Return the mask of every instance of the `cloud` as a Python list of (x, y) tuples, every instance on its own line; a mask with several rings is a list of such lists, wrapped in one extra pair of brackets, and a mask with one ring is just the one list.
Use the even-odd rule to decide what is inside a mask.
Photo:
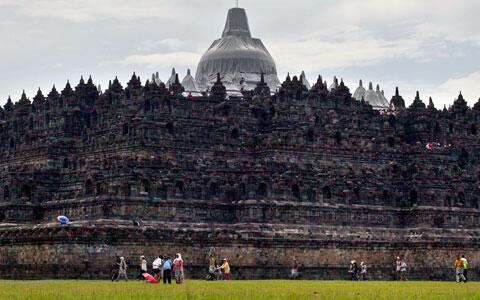
[(182, 48), (185, 44), (185, 42), (175, 38), (167, 38), (159, 41), (151, 40), (147, 40), (140, 43), (137, 48), (140, 51), (151, 51), (159, 48), (160, 47), (166, 47), (170, 49), (171, 50), (176, 50)]
[(291, 70), (298, 70), (303, 69), (307, 72), (312, 72), (323, 69), (341, 69), (354, 66), (367, 66), (379, 64), (379, 63), (396, 58), (402, 58), (413, 59), (431, 57), (422, 50), (421, 41), (406, 38), (390, 40), (381, 39), (376, 37), (370, 32), (357, 27), (351, 27), (347, 28), (339, 29), (335, 32), (328, 30), (302, 35), (293, 39), (269, 41), (268, 46), (276, 60), (281, 63), (284, 68)]
[[(480, 47), (480, 35), (477, 30), (469, 27), (464, 28), (461, 23), (461, 26), (450, 26), (450, 24), (434, 23), (423, 23), (417, 25), (414, 27), (417, 33), (418, 38), (419, 37), (427, 38), (431, 39), (444, 40), (456, 43), (473, 43)], [(480, 26), (480, 22), (478, 25)]]
[(345, 22), (366, 27), (377, 28), (379, 31), (387, 29), (378, 27), (380, 25), (385, 26), (398, 25), (406, 30), (413, 30), (415, 35), (441, 39), (456, 42), (473, 42), (480, 46), (480, 35), (477, 30), (480, 26), (480, 20), (477, 16), (480, 9), (480, 2), (469, 0), (456, 0), (454, 5), (449, 1), (427, 0), (417, 1), (419, 0), (365, 0), (361, 1), (355, 0), (339, 1), (327, 9), (326, 17), (329, 21), (340, 25)]
[(125, 0), (104, 0), (100, 1), (94, 0), (38, 0), (36, 1), (22, 2), (21, 7), (21, 11), (28, 16), (39, 17), (51, 17), (68, 20), (74, 22), (85, 22), (100, 19), (111, 18), (125, 20), (130, 20), (149, 17), (164, 18), (176, 17), (178, 10), (174, 10), (170, 1), (162, 0), (137, 0), (133, 1)]
[(445, 103), (448, 106), (452, 104), (454, 100), (458, 97), (460, 90), (465, 99), (469, 104), (471, 106), (477, 102), (480, 96), (480, 85), (478, 84), (480, 81), (480, 71), (463, 76), (464, 77), (452, 78), (446, 81), (439, 86), (434, 89), (431, 93), (433, 99), (437, 104), (437, 102), (443, 106)]
[(10, 5), (17, 4), (17, 1), (13, 0), (0, 0), (0, 6), (3, 5)]
[[(420, 97), (424, 103), (428, 104), (429, 97), (431, 97), (437, 109), (442, 108), (445, 104), (447, 108), (457, 99), (460, 91), (471, 108), (479, 99), (480, 95), (480, 87), (477, 82), (480, 82), (480, 71), (461, 76), (449, 79), (439, 84), (427, 84), (421, 81), (403, 81), (405, 80), (388, 81), (382, 82), (382, 90), (384, 87), (388, 100), (393, 93), (396, 86), (400, 88), (400, 93), (405, 100), (406, 104), (410, 105), (413, 101), (416, 91), (420, 91)], [(356, 89), (356, 85), (353, 85)]]
[[(373, 22), (377, 23), (387, 21), (393, 21), (409, 19), (418, 19), (418, 17), (424, 17), (421, 19), (432, 19), (456, 16), (471, 8), (473, 1), (469, 0), (456, 0), (454, 6), (450, 1), (427, 0), (417, 1), (419, 0), (365, 0), (361, 1), (355, 0), (343, 0), (335, 3), (334, 5), (330, 6), (327, 14), (340, 21), (344, 21), (357, 23), (362, 22)], [(331, 12), (336, 12), (332, 16)]]
[(201, 56), (200, 54), (191, 52), (171, 52), (173, 53), (160, 54), (138, 55), (132, 55), (119, 62), (124, 65), (128, 65), (145, 66), (152, 69), (166, 68), (173, 67), (188, 67), (195, 66), (198, 62)]

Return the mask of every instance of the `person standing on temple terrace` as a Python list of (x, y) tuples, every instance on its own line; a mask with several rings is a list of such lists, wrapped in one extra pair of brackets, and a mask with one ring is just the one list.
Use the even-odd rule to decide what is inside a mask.
[(401, 267), (402, 261), (401, 262), (400, 257), (398, 257), (396, 258), (395, 267), (395, 278), (396, 280), (400, 280), (401, 279), (400, 274)]
[(409, 280), (407, 278), (407, 265), (405, 261), (402, 261), (401, 263), (400, 272), (400, 276), (401, 280), (405, 281)]
[(128, 281), (127, 272), (126, 274), (127, 269), (127, 265), (125, 261), (124, 257), (120, 257), (119, 271), (117, 281), (119, 281), (122, 276), (125, 280), (126, 281)]
[(350, 267), (348, 272), (351, 274), (351, 280), (353, 281), (357, 281), (358, 279), (357, 275), (358, 271), (358, 266), (355, 260), (352, 260), (351, 263)]
[(464, 263), (461, 258), (460, 255), (458, 255), (454, 265), (455, 273), (456, 277), (456, 281), (457, 283), (462, 282), (460, 281), (466, 282), (466, 279), (464, 275)]
[(162, 272), (161, 268), (162, 262), (162, 258), (160, 255), (153, 261), (152, 266), (152, 267), (155, 279), (158, 281), (160, 281), (161, 274)]
[(175, 277), (176, 283), (178, 284), (182, 284), (184, 279), (183, 262), (182, 258), (180, 253), (177, 253), (175, 260), (173, 262), (173, 270)]
[(466, 260), (464, 253), (461, 257), (461, 259), (463, 262), (464, 266), (464, 270), (463, 274), (465, 278), (465, 284), (468, 280), (468, 276), (467, 278), (468, 275), (467, 273), (468, 267), (468, 263), (467, 258)]
[(171, 284), (172, 273), (173, 263), (171, 259), (166, 255), (165, 254), (163, 261), (162, 267), (163, 273), (163, 282), (165, 285), (168, 279), (168, 283)]
[(298, 278), (298, 264), (296, 259), (294, 256), (292, 263), (291, 275), (291, 279), (293, 279), (294, 280)]
[(225, 259), (224, 257), (222, 266), (219, 267), (224, 270), (225, 280), (230, 280), (230, 268), (228, 262), (226, 258)]
[(137, 278), (137, 280), (144, 280), (143, 273), (148, 273), (147, 262), (147, 261), (144, 255), (140, 256), (140, 272)]
[(364, 281), (367, 280), (367, 265), (363, 262), (361, 262), (361, 268), (360, 279)]

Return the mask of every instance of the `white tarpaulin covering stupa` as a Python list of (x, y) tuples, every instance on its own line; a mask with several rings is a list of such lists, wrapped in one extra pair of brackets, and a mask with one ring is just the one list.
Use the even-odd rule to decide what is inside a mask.
[(176, 75), (176, 71), (174, 67), (172, 70), (172, 73), (166, 84), (167, 89), (168, 88), (174, 83), (175, 83)]
[(216, 79), (217, 73), (220, 73), (221, 79), (227, 90), (253, 89), (260, 80), (261, 74), (264, 73), (265, 81), (274, 92), (280, 84), (277, 75), (275, 62), (265, 47), (260, 39), (252, 38), (249, 27), (247, 16), (245, 10), (241, 8), (233, 8), (229, 10), (224, 31), (221, 38), (215, 41), (202, 57), (197, 67), (196, 80), (201, 89), (212, 86)]
[(192, 75), (190, 69), (188, 69), (187, 74), (181, 83), (184, 88), (186, 93), (192, 94), (192, 96), (201, 96), (201, 94), (196, 82)]

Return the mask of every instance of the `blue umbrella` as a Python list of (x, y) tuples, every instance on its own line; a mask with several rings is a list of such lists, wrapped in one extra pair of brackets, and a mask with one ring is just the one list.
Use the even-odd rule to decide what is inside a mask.
[(66, 224), (70, 221), (69, 220), (66, 216), (58, 216), (57, 218), (58, 222), (59, 220), (61, 224)]

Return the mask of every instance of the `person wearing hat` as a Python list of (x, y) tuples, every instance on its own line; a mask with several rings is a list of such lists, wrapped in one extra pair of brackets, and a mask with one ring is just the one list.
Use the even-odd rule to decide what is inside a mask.
[(116, 280), (119, 281), (121, 276), (122, 277), (123, 277), (125, 281), (128, 281), (127, 272), (127, 265), (125, 261), (124, 257), (120, 257), (119, 269), (118, 276)]
[(225, 280), (230, 280), (230, 268), (228, 262), (226, 258), (225, 259), (224, 257), (222, 266), (219, 267), (224, 270)]
[(351, 280), (353, 281), (357, 281), (358, 279), (357, 275), (358, 271), (358, 266), (355, 260), (352, 260), (351, 263), (350, 267), (348, 272), (351, 274)]
[(360, 267), (361, 265), (361, 269), (360, 278), (362, 280), (367, 280), (367, 265), (363, 262), (361, 262)]
[(401, 278), (400, 274), (402, 262), (400, 258), (401, 257), (397, 257), (396, 259), (395, 268), (395, 278), (396, 280), (400, 280)]

